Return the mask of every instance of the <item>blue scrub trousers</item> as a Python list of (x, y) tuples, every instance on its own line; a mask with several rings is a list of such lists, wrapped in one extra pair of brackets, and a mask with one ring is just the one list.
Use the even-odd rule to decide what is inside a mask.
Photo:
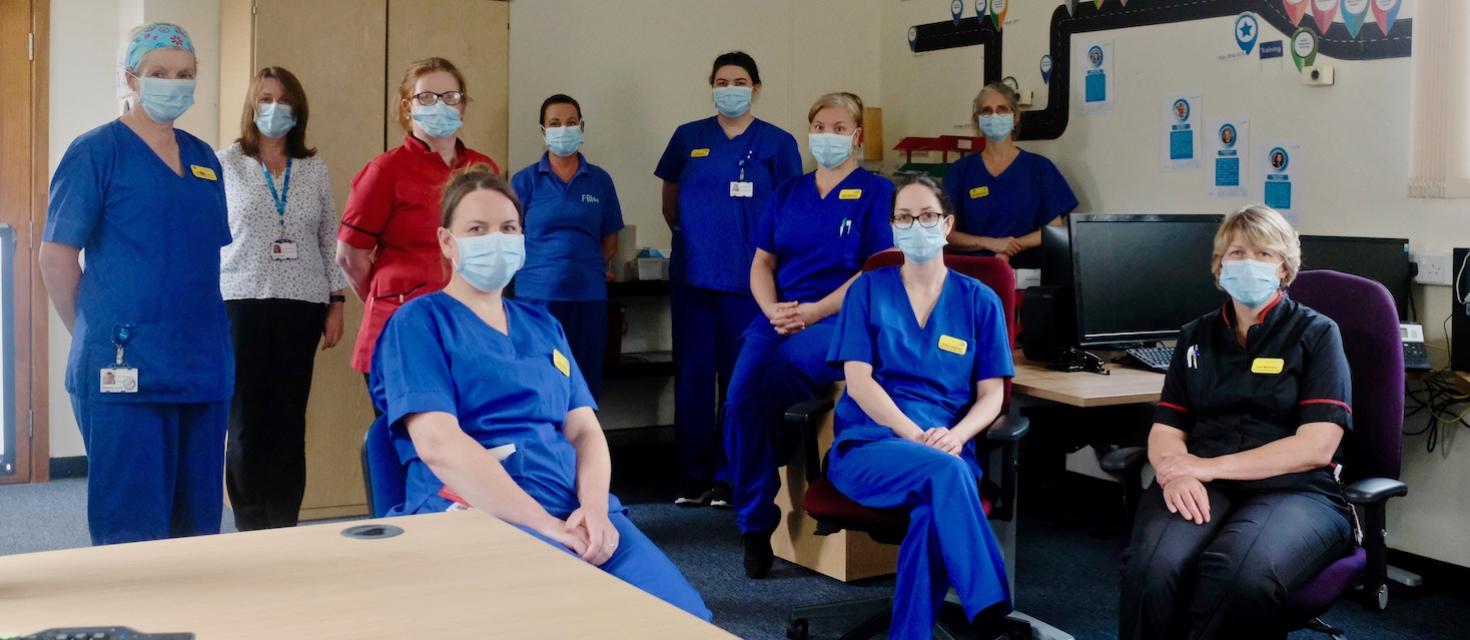
[(676, 284), (671, 291), (672, 336), (675, 366), (675, 427), (680, 469), (684, 479), (695, 484), (729, 480), (720, 433), (723, 418), (717, 413), (727, 395), (736, 361), (741, 349), (741, 334), (761, 313), (752, 296)]
[(1009, 612), (1010, 593), (1002, 553), (983, 512), (974, 471), (964, 459), (896, 436), (880, 440), (839, 442), (830, 453), (828, 478), (840, 492), (862, 505), (880, 509), (907, 509), (910, 523), (900, 548), (890, 639), (928, 639), (948, 589), (953, 585), (970, 620), (999, 603)]
[[(606, 572), (705, 621), (711, 620), (712, 614), (697, 591), (692, 587), (679, 570), (636, 526), (623, 511), (609, 513), (609, 519), (619, 533), (619, 544), (612, 556), (600, 568)], [(517, 527), (571, 555), (570, 549), (526, 527)]]
[(583, 373), (585, 380), (594, 399), (599, 399), (603, 380), (609, 327), (607, 301), (542, 301), (530, 299), (521, 299), (526, 302), (537, 304), (547, 309), (561, 324), (565, 333), (573, 358)]
[(836, 328), (835, 315), (788, 337), (777, 334), (765, 316), (750, 323), (731, 381), (725, 409), (725, 439), (737, 522), (742, 533), (775, 531), (781, 518), (774, 501), (780, 486), (778, 470), (792, 456), (800, 435), (784, 428), (783, 414), (790, 406), (828, 392), (831, 385), (841, 377), (841, 371), (827, 364), (827, 356)]
[(99, 545), (219, 533), (222, 513), (225, 440), (230, 404), (229, 400), (205, 403), (109, 403), (84, 400), (72, 395), (72, 404), (88, 455), (88, 521), (93, 544)]

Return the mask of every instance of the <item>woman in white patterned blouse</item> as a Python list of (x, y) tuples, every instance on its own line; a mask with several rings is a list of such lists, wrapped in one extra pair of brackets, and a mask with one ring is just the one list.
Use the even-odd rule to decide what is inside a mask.
[(221, 288), (231, 322), (232, 337), (237, 355), (235, 390), (229, 419), (226, 482), (238, 530), (295, 526), (305, 486), (305, 416), (317, 344), (324, 350), (335, 346), (342, 336), (345, 277), (335, 265), (335, 239), (339, 225), (326, 166), (305, 143), (308, 109), (306, 96), (295, 76), (281, 67), (266, 67), (256, 73), (247, 92), (241, 122), (241, 137), (217, 154), (222, 167), (233, 242), (221, 250)]

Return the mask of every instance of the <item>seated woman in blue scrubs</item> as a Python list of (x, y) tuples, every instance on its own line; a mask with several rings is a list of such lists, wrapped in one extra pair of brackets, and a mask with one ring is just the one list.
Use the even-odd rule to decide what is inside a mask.
[[(65, 382), (88, 454), (88, 524), (93, 544), (107, 544), (220, 532), (225, 439), (235, 367), (227, 314), (220, 288), (220, 249), (232, 242), (221, 165), (208, 144), (173, 125), (193, 103), (198, 67), (191, 39), (178, 25), (156, 22), (134, 31), (121, 64), (128, 92), (124, 115), (79, 136), (68, 148), (54, 174), (39, 261), (46, 288), (60, 318), (72, 336)], [(78, 255), (85, 250), (85, 270)]]
[(993, 83), (983, 87), (973, 102), (972, 118), (987, 141), (982, 153), (969, 155), (951, 165), (942, 182), (957, 214), (957, 225), (948, 238), (950, 251), (1004, 256), (1017, 266), (1039, 268), (1039, 252), (1029, 250), (1041, 245), (1041, 226), (1065, 224), (1065, 216), (1078, 206), (1077, 198), (1053, 163), (1043, 156), (1019, 149), (1014, 142), (1021, 118), (1017, 95), (1004, 83)]
[(542, 103), (540, 123), (547, 150), (540, 160), (516, 173), (511, 182), (526, 211), (527, 251), (525, 265), (515, 277), (515, 298), (543, 305), (561, 323), (571, 345), (572, 357), (580, 364), (594, 399), (600, 397), (608, 332), (606, 282), (612, 278), (607, 262), (617, 253), (618, 231), (624, 227), (619, 201), (610, 175), (601, 168), (588, 162), (580, 151), (585, 126), (579, 103), (568, 95), (555, 94)]
[(841, 493), (868, 507), (909, 511), (909, 526), (900, 551), (890, 639), (929, 638), (936, 614), (949, 587), (954, 586), (969, 618), (988, 631), (1011, 609), (1003, 557), (982, 509), (977, 485), (982, 474), (973, 440), (997, 417), (1003, 402), (1003, 378), (1014, 375), (1004, 315), (998, 296), (985, 284), (946, 268), (940, 256), (955, 218), (941, 187), (928, 177), (919, 177), (899, 181), (892, 216), (894, 240), (906, 258), (903, 266), (878, 269), (860, 276), (848, 290), (827, 360), (842, 368), (847, 386), (835, 412), (835, 440), (830, 450), (828, 477)]
[(826, 365), (826, 355), (846, 290), (869, 256), (892, 247), (892, 233), (888, 220), (893, 189), (890, 180), (860, 168), (852, 152), (862, 141), (862, 107), (855, 95), (835, 93), (822, 96), (809, 110), (809, 146), (818, 165), (815, 171), (783, 184), (772, 197), (756, 232), (756, 254), (749, 270), (750, 288), (764, 315), (750, 323), (732, 376), (725, 412), (725, 438), (738, 523), (745, 546), (745, 570), (750, 577), (764, 577), (773, 560), (770, 538), (781, 517), (774, 501), (779, 488), (778, 468), (788, 457), (794, 442), (780, 427), (785, 408), (821, 393), (837, 378), (837, 372)]
[(609, 494), (610, 458), (593, 401), (559, 323), (542, 307), (504, 298), (501, 292), (524, 262), (521, 207), (511, 188), (486, 165), (473, 165), (451, 179), (443, 193), (439, 244), (454, 270), (445, 289), (405, 303), (390, 319), (373, 355), (371, 386), (374, 403), (386, 419), (399, 456), (408, 470), (405, 504), (396, 513), (445, 512), (458, 500), (516, 526), (706, 621), (711, 613), (677, 568), (632, 524), (619, 500)]

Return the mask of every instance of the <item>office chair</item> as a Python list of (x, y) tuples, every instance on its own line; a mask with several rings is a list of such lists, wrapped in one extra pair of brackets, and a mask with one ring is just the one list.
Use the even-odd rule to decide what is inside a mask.
[(378, 518), (388, 515), (389, 511), (405, 503), (405, 489), (407, 478), (407, 471), (400, 461), (394, 444), (390, 436), (386, 416), (378, 416), (367, 431), (361, 449), (361, 461), (365, 491), (371, 517)]
[[(784, 418), (788, 426), (803, 434), (799, 454), (804, 456), (808, 486), (802, 498), (802, 507), (806, 514), (818, 522), (816, 534), (829, 535), (844, 530), (866, 533), (878, 543), (898, 545), (903, 541), (908, 525), (908, 514), (901, 510), (881, 510), (865, 507), (841, 494), (825, 477), (823, 459), (816, 435), (832, 418), (835, 395), (806, 401), (787, 409)], [(999, 416), (984, 433), (984, 442), (977, 442), (978, 454), (999, 453), (1000, 469), (995, 482), (983, 482), (981, 488), (982, 507), (995, 529), (1008, 567), (1014, 568), (1014, 527), (1019, 442), (1029, 429), (1027, 418), (1009, 414), (1010, 382), (1007, 378), (1004, 389), (1006, 399)], [(886, 632), (891, 622), (891, 598), (882, 598), (804, 606), (792, 610), (787, 635), (793, 640), (802, 640), (808, 637), (811, 618), (868, 613), (869, 617), (842, 635), (843, 640), (871, 638)], [(945, 255), (946, 266), (957, 272), (976, 278), (992, 288), (1000, 297), (1010, 336), (1014, 338), (1016, 329), (1014, 307), (1015, 296), (1014, 273), (1004, 261), (996, 258)], [(864, 266), (865, 271), (902, 264), (904, 256), (896, 250), (874, 255)], [(950, 635), (941, 622), (938, 629), (944, 637)]]
[[(1288, 291), (1296, 301), (1336, 321), (1340, 331), (1352, 381), (1353, 429), (1344, 435), (1345, 456), (1342, 476), (1347, 500), (1357, 511), (1363, 531), (1362, 544), (1287, 594), (1285, 603), (1291, 630), (1307, 629), (1345, 640), (1344, 632), (1324, 622), (1321, 617), (1348, 589), (1360, 586), (1370, 608), (1381, 612), (1388, 604), (1386, 525), (1386, 503), (1389, 498), (1407, 495), (1407, 486), (1398, 479), (1401, 464), (1404, 391), (1403, 351), (1396, 304), (1382, 284), (1364, 278), (1329, 270), (1301, 272)], [(1147, 458), (1144, 448), (1128, 448), (1112, 452), (1104, 461), (1104, 469), (1126, 474), (1129, 482), (1141, 485), (1139, 474)]]

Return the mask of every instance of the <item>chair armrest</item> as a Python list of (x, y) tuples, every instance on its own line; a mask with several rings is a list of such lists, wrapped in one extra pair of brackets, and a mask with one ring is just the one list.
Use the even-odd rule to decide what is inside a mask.
[(1350, 503), (1357, 505), (1369, 505), (1382, 503), (1392, 497), (1400, 497), (1407, 494), (1407, 485), (1400, 481), (1387, 478), (1366, 478), (1349, 485), (1345, 490), (1345, 496)]
[(785, 422), (809, 425), (818, 422), (822, 417), (833, 409), (835, 402), (829, 397), (824, 397), (807, 400), (791, 406), (785, 411), (784, 418)]
[(1029, 431), (1029, 418), (1017, 415), (1002, 415), (995, 419), (985, 433), (986, 439), (990, 441), (1011, 443), (1017, 442), (1026, 436)]
[(1147, 450), (1143, 447), (1123, 447), (1105, 454), (1100, 461), (1100, 465), (1103, 470), (1110, 473), (1123, 473), (1133, 469), (1139, 469), (1147, 459)]

